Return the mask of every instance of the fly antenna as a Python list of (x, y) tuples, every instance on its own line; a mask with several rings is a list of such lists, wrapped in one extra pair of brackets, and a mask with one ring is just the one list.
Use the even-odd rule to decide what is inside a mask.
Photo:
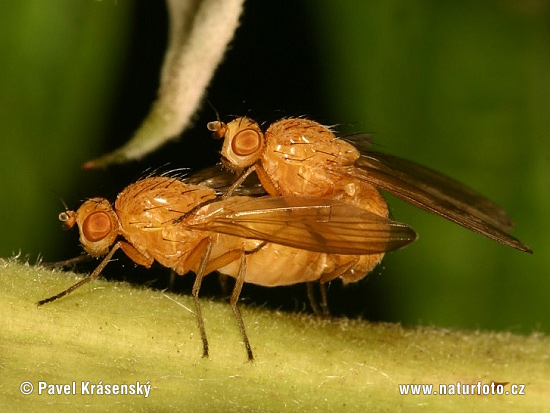
[(206, 100), (206, 101), (210, 107), (211, 107), (214, 112), (216, 116), (216, 120), (219, 122), (221, 122), (221, 119), (219, 113), (213, 104), (207, 99)]
[(69, 211), (69, 208), (63, 198), (60, 197), (60, 200), (63, 205), (65, 209), (65, 211)]
[(66, 203), (62, 197), (56, 190), (52, 189), (50, 190), (58, 197), (64, 208), (65, 212), (69, 211), (70, 210)]

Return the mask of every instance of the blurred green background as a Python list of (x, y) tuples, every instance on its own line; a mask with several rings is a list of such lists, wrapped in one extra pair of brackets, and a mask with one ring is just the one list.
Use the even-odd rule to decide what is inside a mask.
[[(412, 226), (421, 238), (405, 250), (389, 254), (383, 264), (359, 284), (344, 288), (333, 282), (328, 295), (336, 314), (360, 314), (369, 319), (465, 328), (495, 329), (526, 333), (534, 331), (550, 332), (550, 313), (546, 299), (550, 293), (549, 225), (550, 122), (550, 3), (543, 1), (347, 1), (266, 2), (249, 0), (238, 33), (206, 96), (223, 116), (248, 114), (267, 123), (283, 116), (307, 115), (326, 124), (341, 124), (344, 131), (373, 133), (378, 149), (428, 165), (467, 184), (501, 204), (516, 221), (515, 235), (534, 249), (534, 256), (512, 250), (389, 197), (393, 217)], [(219, 142), (212, 141), (204, 125), (216, 115), (206, 104), (196, 116), (195, 126), (180, 139), (140, 162), (87, 173), (79, 168), (83, 162), (122, 144), (143, 119), (154, 97), (166, 39), (166, 14), (163, 2), (133, 1), (58, 0), (51, 2), (24, 0), (0, 3), (0, 146), (1, 222), (0, 257), (8, 257), (19, 252), (34, 262), (40, 253), (47, 261), (64, 259), (79, 253), (76, 233), (62, 233), (56, 215), (63, 209), (60, 198), (75, 209), (83, 198), (98, 195), (112, 197), (147, 169), (164, 166), (198, 168), (216, 163)], [(302, 290), (276, 289), (265, 294), (277, 293), (292, 303)], [(261, 289), (248, 288), (249, 300), (265, 300)], [(127, 264), (128, 280), (135, 270)]]

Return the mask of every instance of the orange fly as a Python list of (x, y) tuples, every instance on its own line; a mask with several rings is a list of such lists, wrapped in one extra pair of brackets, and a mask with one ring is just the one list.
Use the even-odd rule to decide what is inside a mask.
[(435, 171), (408, 160), (366, 149), (360, 151), (350, 143), (336, 137), (331, 129), (314, 121), (302, 118), (283, 119), (270, 125), (264, 133), (256, 122), (246, 117), (240, 117), (226, 124), (218, 120), (208, 124), (208, 129), (214, 132), (215, 137), (224, 139), (222, 150), (222, 161), (225, 166), (240, 174), (232, 188), (238, 187), (251, 172), (255, 171), (263, 187), (271, 195), (315, 197), (336, 199), (353, 204), (382, 216), (387, 216), (387, 205), (377, 189), (384, 190), (416, 206), (438, 215), (507, 246), (526, 252), (532, 252), (530, 248), (507, 232), (514, 226), (506, 212), (493, 202), (462, 184)]
[(342, 274), (340, 263), (328, 258), (336, 254), (347, 256), (373, 256), (405, 246), (416, 238), (415, 232), (406, 226), (350, 204), (320, 198), (276, 197), (253, 197), (238, 196), (217, 198), (214, 190), (204, 186), (187, 184), (175, 178), (161, 176), (142, 179), (124, 189), (113, 204), (103, 198), (93, 198), (84, 202), (78, 210), (62, 212), (59, 217), (67, 229), (78, 225), (82, 245), (87, 253), (93, 256), (106, 256), (90, 275), (55, 296), (39, 301), (39, 306), (65, 296), (84, 284), (98, 277), (119, 248), (136, 263), (148, 268), (156, 261), (182, 275), (192, 270), (196, 275), (192, 291), (203, 347), (203, 356), (208, 356), (208, 345), (198, 297), (203, 276), (217, 270), (237, 279), (230, 301), (241, 331), (249, 360), (253, 356), (237, 302), (244, 282), (268, 286), (277, 286), (313, 281), (329, 274), (334, 278)]

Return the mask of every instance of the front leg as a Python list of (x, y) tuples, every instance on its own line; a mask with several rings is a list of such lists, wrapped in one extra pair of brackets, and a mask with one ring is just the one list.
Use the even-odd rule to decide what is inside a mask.
[(97, 278), (112, 258), (114, 254), (121, 246), (121, 242), (117, 242), (101, 262), (92, 273), (88, 276), (67, 289), (54, 296), (45, 299), (38, 302), (37, 303), (38, 306), (51, 302), (63, 297), (68, 294), (75, 290), (81, 286)]
[(258, 164), (254, 164), (243, 171), (240, 174), (230, 186), (222, 197), (222, 199), (226, 199), (228, 198), (232, 195), (236, 188), (238, 188), (255, 169), (256, 171), (257, 165)]
[(243, 171), (233, 183), (225, 193), (222, 197), (223, 200), (229, 198), (238, 187), (243, 184), (243, 183), (250, 174), (255, 171), (262, 186), (266, 192), (270, 195), (275, 196), (279, 196), (280, 192), (271, 179), (263, 167), (258, 162)]
[(40, 262), (37, 266), (48, 269), (59, 269), (69, 267), (74, 267), (75, 265), (85, 261), (93, 260), (93, 256), (87, 254), (83, 254), (76, 257), (69, 259), (61, 261), (53, 262)]

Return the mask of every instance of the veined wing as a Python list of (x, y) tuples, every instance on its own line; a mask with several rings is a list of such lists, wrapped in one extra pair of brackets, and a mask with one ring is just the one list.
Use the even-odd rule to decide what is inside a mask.
[(416, 238), (416, 233), (407, 225), (384, 218), (355, 206), (337, 201), (317, 198), (279, 197), (262, 197), (258, 198), (234, 197), (227, 200), (211, 204), (198, 211), (192, 219), (181, 222), (191, 228), (216, 232), (245, 238), (262, 240), (292, 247), (325, 253), (359, 255), (378, 253), (394, 250), (413, 242)]
[(377, 152), (363, 151), (361, 157), (356, 161), (355, 168), (339, 172), (368, 182), (421, 208), (445, 218), (473, 231), (477, 232), (503, 244), (522, 251), (532, 253), (531, 249), (520, 241), (506, 232), (513, 227), (513, 223), (504, 210), (490, 200), (462, 184), (431, 169), (401, 158)]

